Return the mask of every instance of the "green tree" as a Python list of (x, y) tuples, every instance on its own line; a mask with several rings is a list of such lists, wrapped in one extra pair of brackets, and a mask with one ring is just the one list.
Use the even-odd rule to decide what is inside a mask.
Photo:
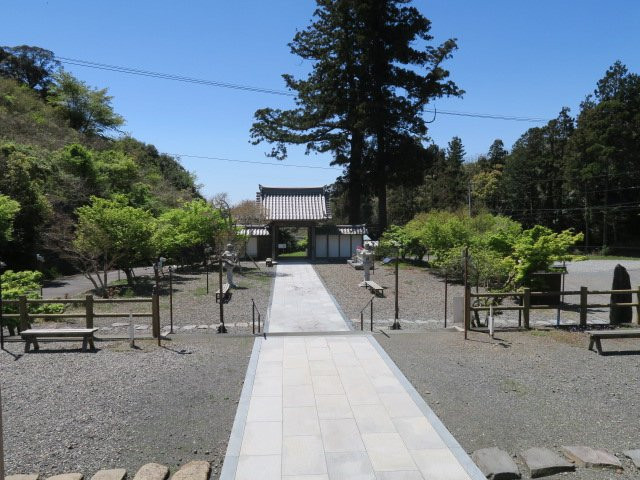
[(456, 48), (455, 40), (448, 40), (438, 47), (431, 46), (430, 22), (405, 0), (318, 0), (314, 22), (305, 30), (298, 33), (291, 44), (292, 52), (314, 63), (312, 71), (304, 81), (285, 75), (287, 86), (297, 94), (297, 108), (285, 111), (269, 109), (258, 110), (251, 134), (255, 144), (264, 141), (277, 144), (271, 154), (280, 158), (286, 155), (286, 144), (305, 144), (307, 149), (334, 153), (334, 163), (346, 166), (343, 182), (347, 189), (349, 220), (358, 224), (360, 217), (360, 203), (364, 184), (376, 194), (378, 208), (377, 221), (383, 229), (387, 223), (387, 187), (405, 179), (406, 163), (399, 160), (419, 157), (401, 155), (425, 138), (427, 127), (421, 115), (430, 99), (448, 95), (458, 95), (462, 93), (452, 81), (446, 81), (449, 73), (440, 66)]
[(14, 47), (0, 47), (0, 76), (14, 79), (26, 85), (30, 88), (39, 91), (44, 97), (53, 83), (54, 74), (60, 69), (60, 62), (55, 59), (55, 55), (50, 51), (39, 47), (23, 45)]
[(109, 130), (116, 129), (125, 123), (123, 117), (115, 113), (111, 105), (112, 97), (107, 94), (107, 89), (95, 89), (74, 77), (70, 73), (62, 71), (56, 75), (54, 85), (51, 90), (50, 100), (67, 118), (71, 127), (83, 133), (91, 135), (97, 135)]
[[(91, 197), (91, 203), (77, 209), (78, 222), (75, 239), (75, 247), (80, 254), (93, 260), (91, 271), (86, 272), (87, 276), (92, 280), (97, 289), (99, 283), (104, 295), (107, 285), (107, 272), (116, 267), (124, 271), (129, 285), (133, 287), (133, 267), (150, 262), (154, 257), (154, 251), (152, 241), (156, 226), (155, 220), (151, 214), (147, 211), (127, 205), (127, 199), (123, 196), (116, 196), (112, 199)], [(97, 280), (93, 279), (94, 274)]]
[(157, 254), (176, 260), (183, 260), (187, 258), (196, 259), (202, 259), (204, 246), (213, 243), (217, 233), (225, 228), (226, 224), (220, 211), (202, 199), (197, 199), (183, 205), (182, 207), (168, 210), (159, 216), (157, 223), (157, 227), (152, 241)]
[(12, 238), (13, 230), (13, 223), (16, 216), (20, 209), (20, 204), (16, 201), (5, 195), (0, 194), (0, 246), (4, 247)]

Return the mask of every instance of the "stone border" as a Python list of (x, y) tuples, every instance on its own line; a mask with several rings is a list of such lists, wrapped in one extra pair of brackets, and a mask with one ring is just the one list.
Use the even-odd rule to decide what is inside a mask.
[(244, 382), (234, 421), (226, 451), (222, 468), (220, 474), (220, 480), (233, 480), (235, 476), (240, 454), (244, 431), (248, 415), (249, 405), (252, 393), (259, 358), (262, 344), (265, 340), (257, 336), (254, 343)]
[(408, 380), (382, 347), (372, 335), (369, 335), (370, 342), (380, 355), (418, 407), (429, 421), (440, 437), (465, 470), (472, 480), (486, 480), (485, 476), (475, 464), (467, 453), (460, 445), (457, 441)]

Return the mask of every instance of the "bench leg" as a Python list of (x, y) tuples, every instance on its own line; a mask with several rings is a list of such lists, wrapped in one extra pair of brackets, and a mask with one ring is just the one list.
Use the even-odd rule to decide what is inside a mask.
[(589, 351), (593, 351), (594, 342), (594, 338), (592, 337), (590, 337), (590, 340), (588, 348)]
[(30, 347), (31, 341), (29, 338), (26, 338), (25, 341), (24, 352), (27, 353), (30, 351)]
[(89, 336), (91, 337), (88, 337), (88, 342), (90, 347), (92, 351), (95, 351), (94, 339), (93, 336)]
[(36, 336), (32, 340), (33, 347), (35, 351), (39, 351), (39, 344)]
[(600, 338), (596, 338), (595, 341), (596, 348), (599, 355), (602, 355), (603, 353), (601, 345), (601, 340)]

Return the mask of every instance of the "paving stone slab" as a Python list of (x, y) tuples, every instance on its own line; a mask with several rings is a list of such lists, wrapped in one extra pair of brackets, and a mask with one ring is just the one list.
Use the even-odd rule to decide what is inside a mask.
[(126, 469), (103, 469), (95, 473), (91, 478), (91, 480), (122, 480), (126, 477), (127, 473)]
[(134, 480), (166, 480), (169, 475), (169, 467), (155, 463), (149, 463), (144, 465), (138, 470), (133, 479)]
[(546, 448), (531, 448), (519, 454), (522, 460), (530, 471), (531, 478), (537, 478), (551, 475), (563, 472), (575, 470), (575, 465), (569, 462), (554, 452)]
[(35, 473), (37, 474), (21, 474), (9, 475), (5, 477), (5, 480), (38, 480), (39, 478), (39, 474)]
[(495, 447), (477, 450), (472, 455), (472, 459), (486, 477), (491, 480), (503, 480), (520, 479), (521, 477), (518, 467), (508, 453), (500, 449)]
[(595, 449), (585, 446), (562, 446), (561, 449), (565, 456), (576, 463), (576, 465), (586, 467), (602, 468), (623, 469), (622, 465), (619, 459), (612, 454), (602, 449)]
[(78, 473), (77, 472), (73, 473), (67, 473), (48, 477), (47, 480), (83, 480), (84, 477), (82, 473)]
[(210, 463), (207, 461), (191, 461), (184, 465), (172, 476), (172, 480), (208, 480), (211, 469)]
[(623, 452), (625, 456), (626, 456), (631, 459), (634, 465), (638, 468), (640, 468), (640, 449), (637, 449), (633, 450), (628, 450)]

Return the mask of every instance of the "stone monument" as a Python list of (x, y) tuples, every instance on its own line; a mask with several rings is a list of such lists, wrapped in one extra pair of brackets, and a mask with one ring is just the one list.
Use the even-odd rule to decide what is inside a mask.
[(233, 280), (233, 271), (234, 267), (238, 264), (238, 258), (234, 248), (233, 244), (227, 244), (226, 250), (223, 252), (222, 257), (227, 278), (227, 282), (231, 287), (235, 288), (236, 286)]

